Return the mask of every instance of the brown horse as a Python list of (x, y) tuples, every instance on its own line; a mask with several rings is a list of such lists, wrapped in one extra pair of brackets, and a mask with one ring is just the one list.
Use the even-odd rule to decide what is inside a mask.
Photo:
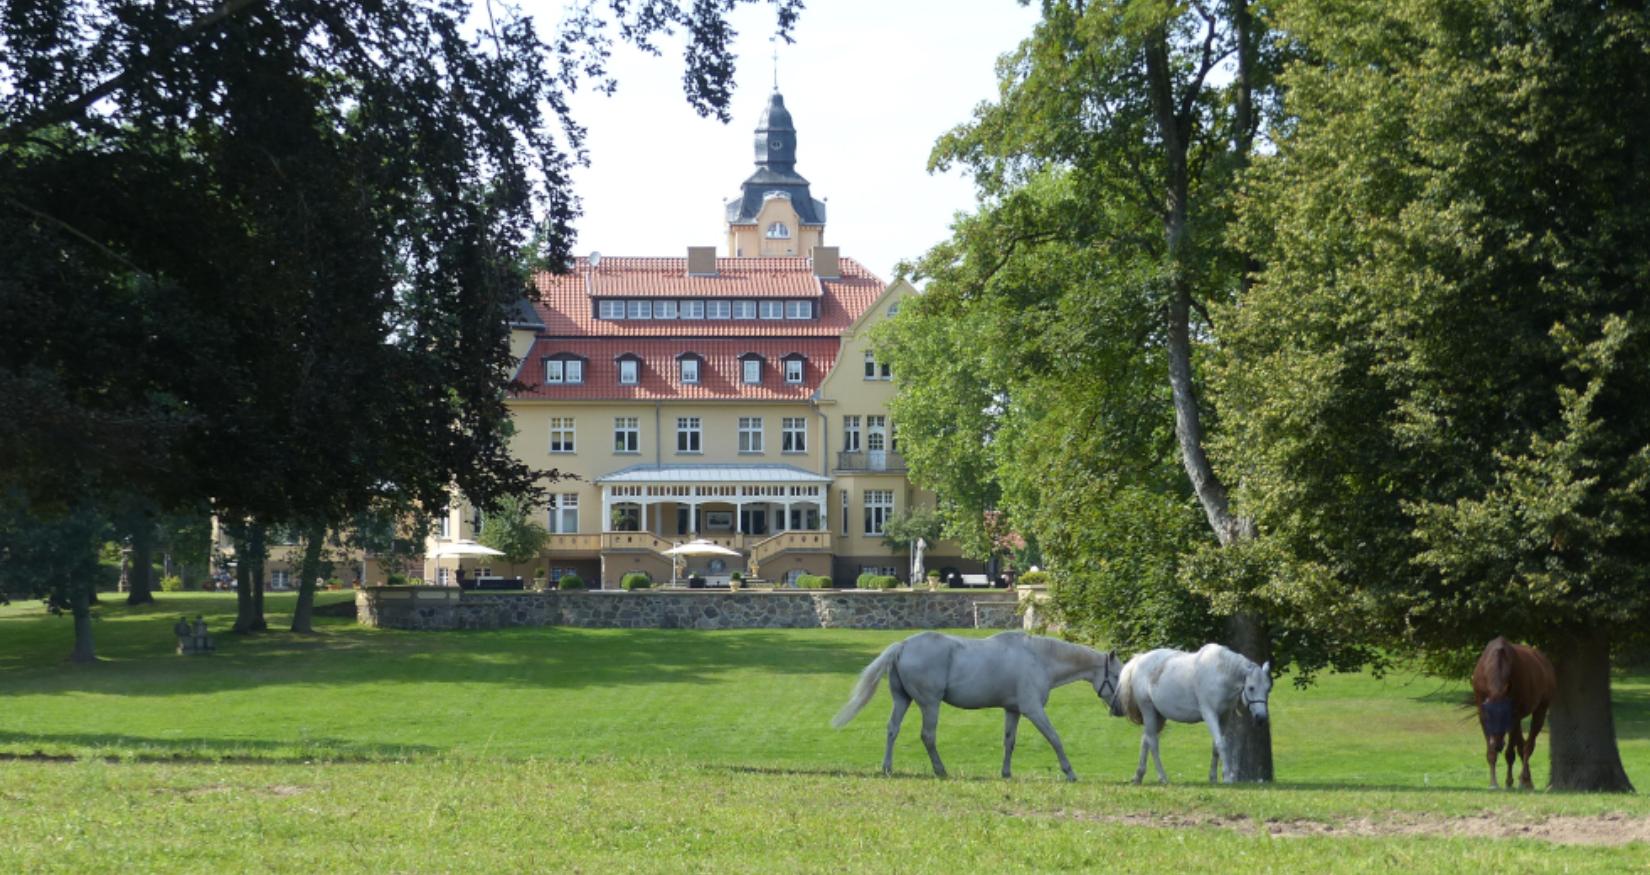
[[(1506, 787), (1512, 788), (1514, 758), (1523, 757), (1520, 787), (1532, 788), (1529, 760), (1556, 690), (1555, 672), (1547, 657), (1532, 647), (1510, 643), (1504, 637), (1496, 637), (1486, 647), (1478, 661), (1471, 678), (1475, 704), (1486, 741), (1491, 789), (1497, 788), (1497, 758), (1510, 731), (1511, 744), (1506, 747), (1507, 773)], [(1522, 735), (1521, 724), (1526, 715), (1532, 718), (1528, 738)]]

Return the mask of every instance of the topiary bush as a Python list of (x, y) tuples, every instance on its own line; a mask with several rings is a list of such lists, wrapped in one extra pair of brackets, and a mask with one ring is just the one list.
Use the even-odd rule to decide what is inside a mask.
[(872, 588), (871, 580), (876, 576), (869, 572), (863, 572), (857, 576), (855, 586), (860, 589), (867, 589)]
[(391, 573), (387, 575), (386, 584), (390, 586), (404, 586), (408, 584), (408, 579), (404, 574), (396, 573)]
[(878, 575), (866, 573), (860, 575), (855, 583), (858, 588), (865, 589), (891, 590), (901, 585), (897, 577), (890, 575)]
[(1051, 577), (1050, 572), (1039, 570), (1037, 571), (1030, 571), (1020, 575), (1017, 581), (1017, 585), (1022, 586), (1038, 586), (1045, 587), (1050, 583)]
[(831, 578), (824, 576), (803, 574), (799, 576), (796, 581), (798, 587), (804, 589), (827, 589), (831, 588), (832, 584)]
[(647, 589), (651, 587), (652, 581), (649, 575), (644, 572), (632, 572), (626, 574), (622, 577), (620, 585), (622, 589), (628, 591), (640, 589)]
[(582, 578), (575, 574), (566, 574), (559, 578), (556, 585), (557, 590), (582, 590), (586, 588), (586, 585)]
[(161, 590), (165, 592), (178, 592), (184, 590), (184, 583), (181, 577), (176, 575), (161, 577), (160, 584)]

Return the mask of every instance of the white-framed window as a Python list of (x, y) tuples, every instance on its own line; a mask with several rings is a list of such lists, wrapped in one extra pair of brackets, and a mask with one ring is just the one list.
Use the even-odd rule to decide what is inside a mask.
[(864, 535), (883, 535), (885, 523), (892, 513), (894, 505), (894, 494), (892, 490), (866, 490), (864, 494)]
[(744, 383), (749, 384), (759, 384), (761, 381), (761, 369), (762, 361), (758, 358), (753, 358), (742, 359), (742, 378)]
[(436, 520), (436, 536), (443, 538), (447, 538), (451, 537), (451, 512), (450, 507), (442, 507), (438, 513)]
[(702, 319), (705, 315), (705, 302), (702, 300), (685, 300), (681, 302), (680, 314), (680, 318), (687, 319)]
[(270, 572), (270, 587), (276, 589), (286, 589), (291, 587), (292, 583), (291, 573), (286, 570), (274, 570)]
[(861, 448), (861, 433), (860, 429), (861, 421), (860, 416), (844, 416), (843, 423), (843, 434), (844, 440), (843, 451), (848, 452), (858, 452)]
[(569, 384), (581, 384), (583, 381), (583, 361), (579, 360), (567, 360), (565, 363), (565, 382)]
[(886, 363), (878, 363), (872, 352), (866, 352), (864, 356), (864, 380), (891, 380), (891, 366)]
[(706, 302), (706, 318), (713, 319), (729, 319), (731, 314), (731, 302), (727, 300), (711, 300)]
[(883, 451), (886, 447), (887, 419), (885, 415), (869, 415), (867, 419), (867, 426), (866, 447), (869, 452)]
[(868, 574), (882, 576), (899, 576), (899, 570), (895, 567), (862, 565), (860, 568), (860, 574)]
[(653, 317), (656, 319), (676, 319), (678, 312), (678, 303), (674, 300), (658, 300), (653, 303)]
[(649, 300), (629, 300), (627, 307), (627, 318), (632, 319), (652, 319), (652, 302)]
[(813, 315), (813, 301), (807, 300), (790, 300), (784, 302), (785, 318), (790, 319), (811, 319)]
[(549, 579), (553, 584), (558, 583), (564, 577), (577, 574), (577, 569), (570, 567), (565, 567), (551, 566), (549, 569)]
[(702, 441), (701, 418), (696, 417), (677, 417), (677, 453), (701, 453)]
[(437, 575), (436, 580), (438, 586), (447, 586), (451, 585), (451, 572), (449, 568), (442, 567), (437, 569)]
[(782, 417), (782, 452), (789, 453), (803, 453), (807, 451), (807, 417)]
[(685, 384), (697, 384), (700, 380), (699, 360), (694, 357), (686, 357), (679, 360), (680, 374), (680, 381)]
[(791, 236), (790, 228), (784, 222), (774, 222), (767, 227), (766, 232), (766, 236), (770, 239), (789, 239)]
[(738, 417), (738, 428), (739, 453), (764, 453), (763, 428), (763, 419), (759, 417)]
[(639, 362), (634, 359), (623, 359), (619, 361), (619, 383), (627, 385), (633, 385), (638, 383), (639, 379)]
[(619, 453), (639, 453), (639, 417), (616, 417), (614, 421), (614, 452)]
[(785, 301), (780, 300), (764, 300), (760, 302), (760, 318), (776, 320), (783, 318)]
[(799, 358), (791, 358), (784, 361), (784, 368), (785, 380), (787, 383), (798, 384), (804, 381), (804, 360)]
[(748, 320), (757, 318), (757, 302), (753, 300), (736, 300), (732, 302), (732, 315), (734, 319)]
[(544, 361), (545, 381), (546, 384), (561, 384), (564, 380), (564, 368), (566, 363), (561, 360), (555, 360), (547, 359)]
[(573, 453), (575, 449), (575, 421), (573, 417), (550, 417), (550, 429), (549, 452), (554, 453)]
[(605, 320), (621, 320), (625, 318), (625, 302), (621, 300), (611, 300), (605, 299), (598, 302), (598, 317)]
[(578, 493), (562, 493), (551, 495), (548, 513), (547, 528), (550, 533), (570, 534), (578, 532)]
[(895, 301), (890, 304), (886, 312), (886, 317), (891, 318), (896, 317), (900, 310), (900, 301)]

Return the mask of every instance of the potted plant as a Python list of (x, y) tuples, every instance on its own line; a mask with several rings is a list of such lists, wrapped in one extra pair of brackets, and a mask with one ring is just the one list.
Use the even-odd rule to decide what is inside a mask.
[(926, 574), (926, 578), (927, 586), (930, 591), (937, 591), (940, 589), (941, 579), (940, 572), (936, 569), (929, 569)]
[(742, 573), (736, 571), (731, 573), (729, 583), (729, 587), (730, 591), (737, 591), (741, 589), (743, 581)]

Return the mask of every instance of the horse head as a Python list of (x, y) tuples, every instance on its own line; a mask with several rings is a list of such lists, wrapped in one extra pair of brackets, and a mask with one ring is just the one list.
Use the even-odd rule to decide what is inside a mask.
[(1513, 700), (1509, 697), (1502, 697), (1495, 700), (1486, 700), (1480, 704), (1480, 716), (1486, 739), (1493, 754), (1498, 753), (1503, 749), (1505, 736), (1511, 729), (1513, 722)]
[(1121, 689), (1120, 679), (1122, 662), (1116, 655), (1115, 651), (1107, 651), (1104, 655), (1091, 679), (1098, 697), (1108, 705), (1112, 716), (1117, 717), (1126, 716), (1120, 693)]
[(1270, 673), (1270, 661), (1246, 671), (1242, 693), (1242, 702), (1256, 722), (1265, 725), (1268, 720), (1268, 700), (1272, 685)]

